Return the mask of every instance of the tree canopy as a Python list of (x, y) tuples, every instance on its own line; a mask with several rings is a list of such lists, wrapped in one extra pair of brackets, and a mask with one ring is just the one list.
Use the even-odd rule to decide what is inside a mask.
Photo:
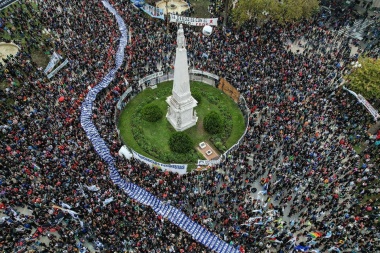
[(203, 123), (204, 128), (208, 133), (212, 134), (216, 134), (221, 132), (222, 125), (223, 121), (221, 115), (216, 111), (210, 111), (205, 117)]
[(233, 21), (239, 25), (249, 20), (254, 19), (262, 20), (265, 19), (267, 15), (281, 23), (292, 21), (297, 21), (303, 18), (308, 18), (312, 16), (319, 8), (319, 0), (238, 0), (235, 7), (232, 12)]
[(353, 67), (351, 73), (344, 78), (348, 81), (348, 88), (363, 96), (368, 99), (380, 99), (380, 59), (376, 59), (364, 57), (358, 60), (362, 67), (356, 67), (358, 68)]
[(149, 104), (145, 106), (144, 106), (142, 110), (142, 115), (144, 120), (151, 122), (155, 122), (162, 118), (163, 114), (162, 110), (156, 105)]

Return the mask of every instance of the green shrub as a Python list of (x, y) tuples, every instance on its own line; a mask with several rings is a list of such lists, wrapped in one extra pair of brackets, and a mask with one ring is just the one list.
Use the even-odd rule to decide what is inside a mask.
[(173, 134), (172, 134), (169, 140), (169, 146), (172, 151), (178, 153), (186, 153), (192, 150), (193, 149), (193, 145), (192, 141), (188, 135), (183, 132), (177, 132)]
[(201, 103), (202, 97), (201, 93), (197, 91), (195, 91), (191, 93), (193, 98), (198, 102), (198, 105)]
[(212, 111), (206, 115), (203, 122), (204, 129), (209, 133), (211, 134), (215, 134), (219, 133), (222, 129), (222, 119), (221, 115), (217, 112), (216, 111)]
[(142, 114), (143, 119), (150, 122), (155, 122), (162, 118), (163, 114), (162, 110), (156, 105), (147, 105), (145, 106), (144, 106), (141, 112)]

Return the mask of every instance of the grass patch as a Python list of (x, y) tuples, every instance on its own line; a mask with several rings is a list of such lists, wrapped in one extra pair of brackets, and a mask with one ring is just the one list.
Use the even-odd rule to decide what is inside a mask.
[(32, 60), (40, 67), (46, 67), (49, 61), (49, 57), (45, 52), (36, 50), (31, 53)]
[(211, 17), (211, 15), (208, 11), (208, 6), (210, 5), (210, 1), (208, 0), (199, 0), (197, 1), (193, 1), (192, 0), (191, 5), (194, 9), (194, 13), (190, 16), (194, 17), (203, 18), (207, 18)]
[[(157, 89), (147, 89), (136, 96), (133, 100), (128, 103), (121, 114), (118, 124), (122, 140), (126, 145), (142, 155), (152, 158), (159, 162), (166, 163), (172, 162), (177, 163), (196, 163), (197, 159), (204, 159), (202, 155), (195, 149), (199, 142), (206, 141), (212, 143), (214, 138), (223, 143), (226, 149), (234, 145), (244, 132), (245, 128), (244, 119), (242, 113), (235, 102), (221, 91), (209, 85), (197, 82), (191, 82), (191, 88), (192, 92), (196, 91), (202, 93), (202, 101), (195, 109), (198, 116), (198, 124), (184, 131), (184, 132), (190, 136), (194, 144), (194, 150), (184, 155), (171, 152), (168, 141), (171, 135), (175, 130), (167, 120), (165, 116), (156, 122), (150, 122), (142, 120), (139, 111), (144, 106), (148, 104), (157, 106), (166, 113), (168, 105), (165, 100), (171, 94), (172, 86), (172, 82), (166, 82), (158, 85)], [(224, 122), (229, 127), (223, 127), (222, 134), (214, 135), (208, 134), (203, 128), (203, 119), (211, 110), (219, 111), (226, 110), (220, 113), (228, 116)]]
[(0, 89), (3, 90), (7, 88), (8, 87), (8, 83), (4, 80), (0, 82)]
[(357, 154), (360, 154), (362, 152), (363, 148), (361, 144), (359, 143), (355, 145), (354, 146), (353, 148)]

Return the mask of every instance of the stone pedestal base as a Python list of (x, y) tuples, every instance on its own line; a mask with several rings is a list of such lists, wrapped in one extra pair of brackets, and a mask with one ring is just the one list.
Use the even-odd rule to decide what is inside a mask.
[(166, 117), (167, 119), (176, 131), (182, 131), (187, 129), (195, 125), (196, 125), (198, 118), (195, 111), (194, 112), (194, 107), (196, 107), (197, 103), (195, 99), (194, 98), (190, 96), (190, 98), (186, 101), (182, 103), (178, 103), (173, 97), (174, 96), (169, 96), (166, 101), (168, 104), (168, 111)]

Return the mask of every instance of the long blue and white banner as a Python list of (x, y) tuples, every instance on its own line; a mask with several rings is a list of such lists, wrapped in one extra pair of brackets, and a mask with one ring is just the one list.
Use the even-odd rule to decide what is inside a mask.
[(141, 7), (139, 8), (152, 17), (157, 18), (164, 20), (164, 11), (163, 9), (152, 6), (146, 3)]
[(81, 114), (80, 118), (82, 127), (86, 133), (87, 136), (93, 145), (95, 150), (98, 154), (108, 165), (111, 180), (127, 194), (133, 199), (143, 204), (151, 207), (156, 213), (161, 215), (168, 220), (190, 234), (196, 240), (212, 250), (221, 253), (240, 253), (238, 249), (225, 242), (202, 226), (192, 220), (181, 211), (174, 207), (163, 202), (152, 194), (133, 183), (124, 180), (119, 174), (115, 164), (115, 160), (105, 142), (101, 137), (92, 120), (92, 107), (98, 93), (108, 86), (115, 77), (116, 73), (122, 64), (124, 57), (124, 50), (128, 42), (127, 28), (123, 20), (113, 7), (106, 1), (102, 1), (103, 5), (115, 16), (118, 24), (121, 35), (115, 61), (115, 67), (111, 69), (107, 75), (93, 88), (89, 91), (81, 107)]

